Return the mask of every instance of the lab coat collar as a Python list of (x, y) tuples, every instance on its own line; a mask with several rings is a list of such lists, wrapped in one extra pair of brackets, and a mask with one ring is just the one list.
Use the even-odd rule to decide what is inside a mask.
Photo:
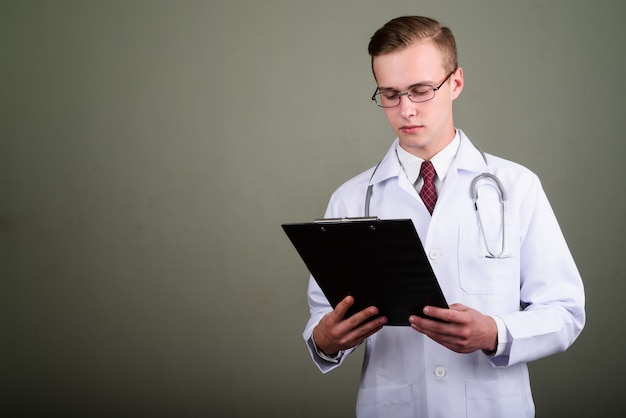
[[(462, 130), (458, 129), (459, 134), (461, 139), (459, 149), (454, 161), (451, 166), (449, 173), (453, 170), (466, 171), (480, 173), (487, 171), (487, 165), (480, 150), (476, 147), (472, 143)], [(396, 138), (385, 155), (376, 168), (368, 184), (371, 185), (383, 182), (391, 178), (397, 177), (402, 173), (402, 169), (396, 153), (396, 149), (400, 140)]]
[(477, 147), (476, 147), (464, 133), (464, 132), (458, 129), (460, 135), (461, 141), (457, 155), (450, 169), (451, 170), (466, 171), (472, 173), (482, 173), (488, 171), (488, 166), (485, 160), (485, 154)]

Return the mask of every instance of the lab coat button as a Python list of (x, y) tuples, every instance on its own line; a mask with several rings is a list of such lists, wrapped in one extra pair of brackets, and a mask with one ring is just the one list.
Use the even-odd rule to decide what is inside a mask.
[(441, 378), (445, 377), (447, 373), (446, 369), (443, 367), (440, 366), (435, 368), (435, 372), (434, 373), (436, 377)]
[(434, 260), (437, 260), (440, 256), (441, 255), (440, 251), (436, 249), (433, 249), (429, 251), (429, 257)]

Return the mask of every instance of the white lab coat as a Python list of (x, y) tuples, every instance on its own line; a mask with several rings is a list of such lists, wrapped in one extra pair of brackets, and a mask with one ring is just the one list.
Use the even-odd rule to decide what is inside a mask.
[[(346, 182), (331, 197), (325, 217), (351, 217), (363, 215), (367, 186), (374, 184), (369, 214), (383, 219), (412, 218), (448, 303), (460, 303), (500, 319), (499, 347), (497, 356), (489, 357), (481, 351), (458, 355), (408, 327), (387, 326), (366, 340), (364, 362), (357, 403), (357, 417), (497, 418), (534, 416), (534, 406), (526, 363), (567, 349), (580, 334), (585, 322), (583, 283), (537, 175), (517, 164), (491, 155), (484, 156), (459, 129), (461, 139), (458, 153), (439, 192), (438, 202), (431, 217), (400, 165), (396, 154), (397, 138), (372, 176), (373, 168)], [(475, 176), (485, 172), (495, 174), (501, 181), (507, 194), (506, 219), (506, 253), (511, 257), (502, 259), (488, 258), (470, 194), (470, 185)], [(487, 181), (479, 185), (479, 202), (483, 224), (490, 249), (497, 254), (501, 246), (501, 210), (496, 189)], [(311, 337), (313, 328), (331, 308), (314, 280), (310, 278), (308, 296), (311, 315), (303, 334), (315, 363), (324, 373), (340, 365), (352, 350), (344, 352), (338, 363), (327, 362), (314, 352)]]

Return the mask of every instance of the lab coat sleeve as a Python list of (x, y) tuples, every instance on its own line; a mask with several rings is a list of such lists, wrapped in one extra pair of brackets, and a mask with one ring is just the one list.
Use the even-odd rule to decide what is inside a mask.
[(348, 355), (358, 347), (340, 352), (337, 362), (331, 362), (326, 360), (319, 355), (315, 349), (314, 343), (312, 337), (313, 330), (321, 320), (323, 316), (332, 311), (332, 308), (321, 290), (314, 279), (310, 276), (307, 295), (311, 314), (304, 331), (303, 336), (313, 361), (322, 373), (326, 373), (335, 368), (340, 366)]
[(505, 354), (493, 357), (488, 360), (496, 367), (504, 367), (524, 362), (528, 362), (564, 351), (572, 344), (582, 331), (585, 323), (585, 301), (583, 283), (553, 211), (541, 186), (539, 179), (535, 177), (525, 196), (519, 210), (520, 230), (520, 311), (498, 315), (506, 327), (506, 347), (501, 351)]

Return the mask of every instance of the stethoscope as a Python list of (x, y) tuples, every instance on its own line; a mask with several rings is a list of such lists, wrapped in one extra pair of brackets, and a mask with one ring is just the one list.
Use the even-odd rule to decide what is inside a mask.
[[(501, 182), (497, 176), (490, 173), (486, 172), (476, 176), (472, 181), (470, 185), (470, 193), (477, 216), (479, 228), (487, 253), (486, 258), (499, 259), (510, 258), (510, 255), (505, 254), (506, 231), (505, 226), (505, 215), (507, 196), (506, 192)], [(502, 227), (500, 252), (497, 254), (491, 250), (487, 241), (481, 218), (478, 202), (478, 182), (484, 179), (490, 180), (494, 183), (499, 196), (501, 211), (501, 223)], [(369, 184), (366, 193), (365, 199), (364, 214), (365, 218), (369, 218), (370, 203), (373, 190), (373, 184)], [(485, 154), (480, 148), (476, 147), (481, 154), (486, 164), (489, 165)], [(380, 161), (375, 168), (370, 178), (370, 183), (380, 164)]]
[[(507, 195), (501, 182), (498, 177), (493, 174), (485, 172), (475, 177), (470, 184), (470, 194), (473, 201), (478, 220), (479, 227), (487, 253), (486, 258), (499, 259), (509, 258), (511, 256), (505, 254), (506, 231), (505, 222), (505, 215)], [(501, 211), (501, 244), (500, 251), (497, 255), (492, 252), (487, 241), (483, 226), (478, 203), (478, 198), (477, 183), (483, 179), (492, 180), (496, 186), (499, 196)]]

